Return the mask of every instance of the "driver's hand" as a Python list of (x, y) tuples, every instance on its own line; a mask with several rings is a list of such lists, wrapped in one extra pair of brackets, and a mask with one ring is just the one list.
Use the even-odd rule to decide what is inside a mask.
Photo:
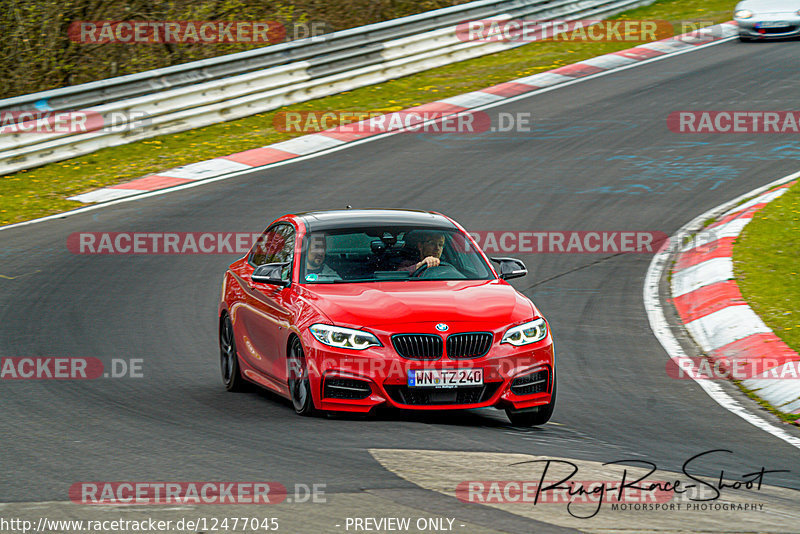
[(432, 256), (428, 256), (423, 260), (416, 264), (415, 269), (418, 269), (425, 265), (429, 268), (436, 267), (440, 265), (440, 259)]

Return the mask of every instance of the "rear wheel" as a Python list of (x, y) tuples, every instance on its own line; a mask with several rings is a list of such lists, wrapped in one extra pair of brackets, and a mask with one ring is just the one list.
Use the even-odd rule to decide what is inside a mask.
[(225, 315), (221, 321), (219, 338), (220, 344), (220, 364), (222, 380), (225, 387), (228, 391), (243, 391), (247, 389), (247, 384), (241, 375), (234, 338), (232, 324), (229, 316)]
[(312, 394), (308, 374), (308, 368), (301, 342), (298, 338), (294, 338), (290, 347), (288, 362), (288, 385), (292, 402), (296, 413), (303, 416), (308, 416), (312, 415), (314, 410)]
[(507, 416), (513, 426), (524, 427), (540, 426), (546, 424), (550, 419), (553, 413), (556, 402), (557, 384), (557, 377), (554, 372), (553, 379), (553, 384), (551, 400), (548, 404), (536, 407), (530, 410), (522, 411), (514, 411), (510, 409), (506, 409)]

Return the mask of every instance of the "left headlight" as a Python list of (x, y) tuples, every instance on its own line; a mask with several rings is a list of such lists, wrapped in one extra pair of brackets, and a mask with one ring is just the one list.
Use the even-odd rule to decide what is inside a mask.
[(753, 12), (749, 10), (745, 9), (741, 9), (743, 10), (739, 10), (734, 13), (734, 18), (744, 19), (748, 19), (753, 17)]
[(329, 346), (357, 350), (363, 350), (373, 346), (381, 346), (379, 340), (372, 334), (365, 331), (352, 329), (324, 324), (314, 324), (309, 328), (313, 336), (320, 342)]
[(508, 343), (517, 346), (526, 345), (540, 341), (547, 336), (547, 325), (543, 317), (509, 329), (502, 338), (501, 343)]

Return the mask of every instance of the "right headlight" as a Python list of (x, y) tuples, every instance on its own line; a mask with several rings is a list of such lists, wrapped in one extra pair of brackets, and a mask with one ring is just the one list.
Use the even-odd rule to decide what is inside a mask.
[(753, 15), (754, 15), (752, 11), (745, 9), (741, 9), (743, 10), (739, 10), (734, 13), (734, 18), (744, 19), (748, 19), (753, 17)]
[(502, 338), (501, 343), (508, 343), (517, 346), (526, 345), (540, 341), (547, 336), (547, 326), (544, 318), (540, 318), (509, 329)]
[(372, 334), (362, 330), (358, 330), (325, 324), (315, 324), (310, 327), (310, 331), (319, 342), (329, 346), (357, 350), (362, 350), (374, 346), (381, 346), (379, 340)]

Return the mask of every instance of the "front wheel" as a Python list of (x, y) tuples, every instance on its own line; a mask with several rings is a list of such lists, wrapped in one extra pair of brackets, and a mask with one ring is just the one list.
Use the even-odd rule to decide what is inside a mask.
[(549, 421), (553, 413), (556, 402), (557, 384), (557, 377), (554, 372), (553, 379), (553, 384), (551, 400), (548, 404), (536, 407), (530, 410), (522, 411), (515, 411), (507, 408), (506, 413), (512, 425), (520, 427), (530, 427), (544, 425)]
[(288, 384), (291, 400), (296, 413), (302, 416), (308, 416), (312, 415), (314, 410), (312, 394), (308, 374), (308, 368), (301, 342), (298, 338), (294, 338), (291, 345), (288, 360)]

